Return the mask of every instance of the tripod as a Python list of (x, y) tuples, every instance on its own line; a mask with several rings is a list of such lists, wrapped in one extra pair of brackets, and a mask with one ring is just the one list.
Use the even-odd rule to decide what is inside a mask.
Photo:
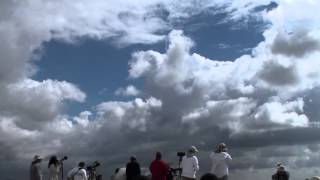
[(176, 180), (181, 180), (182, 178), (181, 177), (182, 171), (181, 164), (183, 156), (179, 156), (178, 169), (177, 168), (178, 172), (178, 179)]
[(69, 158), (66, 156), (65, 156), (60, 160), (59, 161), (61, 165), (60, 167), (61, 169), (61, 176), (62, 180), (64, 179), (64, 171), (63, 162)]

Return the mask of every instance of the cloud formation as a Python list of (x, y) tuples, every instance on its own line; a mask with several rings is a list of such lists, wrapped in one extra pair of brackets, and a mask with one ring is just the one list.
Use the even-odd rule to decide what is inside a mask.
[[(175, 158), (174, 151), (183, 150), (193, 143), (201, 149), (200, 161), (204, 170), (209, 166), (207, 155), (217, 142), (224, 141), (231, 145), (232, 154), (236, 157), (232, 168), (239, 177), (250, 178), (244, 173), (254, 171), (258, 174), (265, 174), (265, 168), (270, 168), (279, 160), (286, 162), (291, 168), (312, 167), (303, 174), (312, 173), (313, 168), (319, 166), (316, 154), (319, 149), (319, 133), (317, 125), (320, 115), (317, 110), (318, 105), (320, 56), (319, 47), (320, 34), (317, 28), (319, 15), (310, 12), (319, 9), (319, 3), (312, 1), (278, 1), (278, 7), (270, 11), (263, 11), (255, 15), (271, 23), (270, 27), (263, 32), (265, 40), (253, 49), (253, 53), (239, 57), (233, 61), (213, 60), (191, 51), (196, 43), (184, 35), (182, 30), (172, 30), (175, 22), (183, 20), (211, 7), (220, 7), (229, 14), (226, 21), (234, 21), (252, 16), (252, 9), (257, 6), (268, 4), (270, 1), (220, 1), (208, 2), (192, 1), (185, 3), (178, 1), (111, 1), (107, 2), (98, 0), (93, 3), (88, 1), (68, 2), (59, 0), (55, 1), (5, 1), (0, 3), (0, 52), (0, 136), (0, 160), (15, 161), (9, 166), (1, 164), (0, 169), (5, 171), (14, 166), (24, 173), (26, 168), (18, 164), (26, 163), (36, 152), (45, 155), (68, 153), (73, 155), (73, 162), (80, 158), (86, 160), (102, 159), (115, 167), (121, 165), (130, 154), (136, 154), (144, 165), (152, 158), (151, 152), (162, 149), (171, 160)], [(168, 41), (168, 49), (163, 53), (151, 50), (134, 52), (129, 63), (129, 76), (133, 79), (144, 79), (143, 97), (139, 97), (133, 100), (102, 102), (89, 111), (85, 110), (75, 117), (65, 114), (64, 109), (68, 101), (85, 102), (86, 95), (75, 85), (69, 82), (48, 79), (40, 82), (31, 79), (37, 69), (30, 60), (41, 54), (42, 43), (55, 39), (71, 43), (82, 37), (111, 40), (119, 46), (137, 43), (151, 44), (162, 40)], [(132, 85), (118, 91), (118, 95), (141, 95)], [(8, 174), (2, 174), (0, 178), (4, 178)], [(303, 31), (301, 26), (308, 26)], [(305, 152), (302, 158), (300, 152)]]

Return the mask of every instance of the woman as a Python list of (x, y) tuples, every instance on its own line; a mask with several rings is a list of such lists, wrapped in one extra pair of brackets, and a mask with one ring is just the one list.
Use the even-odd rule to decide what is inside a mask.
[(183, 180), (195, 180), (196, 178), (196, 172), (199, 171), (199, 163), (197, 158), (195, 155), (198, 151), (196, 147), (195, 146), (191, 146), (187, 153), (187, 155), (183, 157), (181, 164), (182, 172), (181, 177), (182, 175)]
[(225, 144), (224, 143), (220, 143), (217, 147), (216, 151), (211, 153), (210, 156), (212, 163), (211, 173), (218, 177), (219, 180), (228, 180), (229, 173), (228, 169), (229, 163), (230, 163), (232, 159), (230, 155), (227, 152), (227, 148)]
[(48, 167), (49, 169), (49, 175), (48, 180), (59, 180), (59, 176), (61, 167), (60, 163), (56, 156), (52, 156), (49, 161)]

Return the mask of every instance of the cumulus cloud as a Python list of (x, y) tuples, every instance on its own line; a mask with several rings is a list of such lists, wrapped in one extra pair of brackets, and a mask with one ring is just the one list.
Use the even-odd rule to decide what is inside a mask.
[(277, 54), (287, 55), (288, 56), (301, 57), (307, 54), (309, 54), (313, 51), (317, 51), (320, 50), (320, 44), (319, 40), (315, 38), (310, 36), (308, 30), (300, 29), (295, 30), (297, 31), (290, 33), (292, 34), (285, 34), (280, 32), (276, 37), (272, 45), (271, 49), (272, 53)]
[(297, 76), (296, 67), (293, 65), (282, 65), (275, 61), (268, 61), (264, 63), (264, 64), (261, 71), (257, 74), (260, 78), (268, 83), (278, 86), (288, 86), (293, 85), (299, 81), (298, 77)]
[[(238, 20), (252, 14), (252, 8), (262, 4), (268, 4), (270, 1), (215, 1), (210, 3), (173, 1), (114, 1), (76, 2), (35, 0), (37, 1), (1, 1), (0, 7), (0, 39), (2, 43), (0, 47), (0, 88), (0, 153), (1, 160), (10, 160), (22, 163), (16, 159), (26, 160), (36, 152), (45, 155), (68, 153), (73, 155), (73, 162), (81, 158), (85, 160), (102, 159), (116, 167), (121, 166), (130, 153), (136, 154), (146, 166), (151, 157), (146, 154), (156, 150), (163, 150), (169, 159), (174, 159), (176, 150), (184, 150), (191, 144), (198, 146), (201, 151), (199, 158), (204, 167), (208, 166), (207, 156), (217, 142), (224, 141), (230, 144), (233, 155), (237, 157), (233, 166), (242, 177), (250, 179), (243, 173), (272, 167), (279, 158), (292, 167), (313, 167), (318, 165), (312, 160), (316, 155), (319, 134), (318, 128), (310, 125), (309, 121), (315, 122), (320, 117), (316, 109), (320, 75), (318, 71), (320, 66), (318, 49), (319, 31), (315, 28), (318, 24), (319, 15), (312, 13), (317, 11), (319, 4), (314, 1), (279, 1), (276, 9), (259, 13), (263, 18), (271, 23), (270, 27), (263, 33), (265, 40), (254, 49), (252, 54), (242, 56), (232, 61), (213, 60), (192, 52), (195, 43), (180, 31), (173, 31), (166, 35), (176, 21), (190, 17), (207, 8), (217, 6), (229, 13), (228, 20)], [(42, 82), (31, 80), (36, 70), (31, 61), (34, 51), (40, 49), (43, 42), (58, 39), (71, 43), (82, 37), (112, 40), (120, 45), (128, 45), (132, 43), (153, 43), (163, 40), (168, 41), (169, 45), (167, 51), (161, 53), (153, 50), (134, 52), (129, 65), (129, 76), (133, 79), (144, 78), (145, 88), (143, 90), (145, 97), (127, 101), (112, 101), (102, 102), (89, 111), (84, 111), (74, 117), (64, 114), (63, 109), (66, 101), (85, 102), (86, 95), (75, 85), (65, 81), (46, 80)], [(119, 95), (137, 95), (139, 91), (132, 86), (117, 91)], [(307, 29), (301, 32), (301, 22), (306, 22)], [(301, 150), (310, 155), (299, 159)], [(278, 145), (287, 145), (280, 149)], [(8, 169), (1, 164), (1, 169)], [(282, 32), (293, 32), (288, 34)]]
[(137, 96), (141, 94), (141, 91), (136, 88), (135, 86), (131, 85), (130, 85), (125, 88), (120, 88), (116, 90), (115, 94), (119, 96), (119, 95), (126, 96)]

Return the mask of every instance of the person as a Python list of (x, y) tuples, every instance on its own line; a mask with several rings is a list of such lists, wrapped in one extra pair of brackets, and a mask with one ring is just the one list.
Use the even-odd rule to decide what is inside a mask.
[(285, 170), (285, 166), (283, 166), (280, 162), (277, 166), (277, 171), (276, 173), (272, 175), (272, 180), (289, 180), (289, 176), (290, 176), (288, 171)]
[(195, 180), (196, 178), (196, 172), (199, 171), (199, 164), (198, 159), (195, 154), (199, 151), (197, 149), (195, 146), (191, 146), (188, 151), (186, 155), (182, 158), (181, 166), (182, 170), (181, 177), (182, 175), (183, 180)]
[(67, 175), (68, 180), (88, 180), (87, 174), (85, 168), (85, 162), (79, 162), (78, 167), (76, 167), (70, 170)]
[(232, 160), (231, 156), (227, 153), (228, 150), (225, 143), (220, 143), (216, 148), (216, 150), (210, 154), (210, 158), (212, 162), (211, 173), (215, 175), (220, 180), (228, 180), (229, 173), (229, 169), (228, 168), (229, 164)]
[(201, 176), (200, 180), (219, 180), (214, 174), (210, 173), (208, 173), (204, 174), (203, 176)]
[(138, 164), (137, 160), (135, 156), (132, 156), (129, 163), (127, 163), (126, 168), (126, 179), (129, 180), (134, 180), (141, 175), (141, 172), (139, 162)]
[(169, 167), (162, 159), (162, 155), (159, 151), (158, 153), (157, 151), (155, 160), (151, 163), (149, 168), (151, 173), (151, 179), (154, 180), (166, 180), (169, 173)]
[(35, 155), (30, 167), (30, 180), (43, 180), (43, 176), (41, 166), (42, 159), (39, 155)]
[(59, 175), (61, 168), (60, 162), (59, 161), (56, 156), (52, 156), (49, 161), (48, 166), (49, 171), (48, 180), (59, 180)]
[(320, 177), (318, 176), (314, 176), (313, 178), (312, 176), (310, 180), (320, 180)]
[(118, 173), (120, 169), (121, 168), (116, 168), (114, 173), (115, 174), (111, 175), (110, 179), (112, 180), (116, 180), (116, 176)]

